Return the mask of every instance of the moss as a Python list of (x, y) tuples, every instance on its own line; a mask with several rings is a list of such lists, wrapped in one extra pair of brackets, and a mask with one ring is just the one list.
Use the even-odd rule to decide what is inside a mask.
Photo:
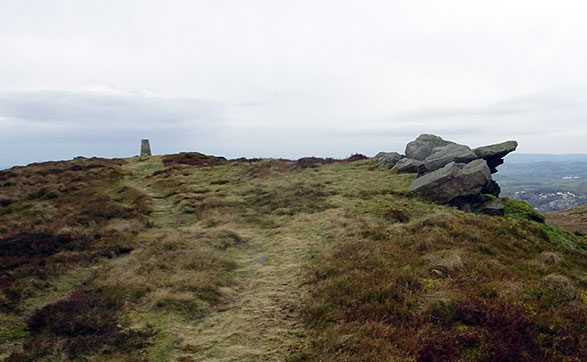
[(545, 231), (548, 236), (550, 242), (560, 249), (577, 252), (582, 254), (587, 255), (587, 238), (580, 236), (575, 235), (568, 232), (559, 227), (545, 224), (540, 224), (540, 227)]
[(545, 219), (545, 216), (537, 211), (528, 203), (524, 201), (515, 200), (509, 199), (504, 199), (505, 215), (506, 217), (526, 219), (538, 222), (543, 223)]

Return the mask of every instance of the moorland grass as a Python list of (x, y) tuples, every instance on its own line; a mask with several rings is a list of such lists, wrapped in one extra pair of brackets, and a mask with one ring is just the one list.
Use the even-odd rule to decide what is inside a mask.
[[(306, 157), (300, 160), (230, 160), (193, 153), (122, 160), (80, 160), (36, 165), (0, 172), (0, 197), (1, 203), (0, 249), (11, 256), (0, 299), (5, 307), (0, 314), (0, 355), (25, 360), (85, 359), (102, 360), (231, 360), (412, 361), (585, 360), (587, 280), (584, 238), (544, 224), (528, 205), (507, 201), (506, 218), (472, 214), (420, 200), (407, 190), (415, 175), (400, 175), (376, 168), (376, 161), (358, 156), (342, 161)], [(252, 264), (261, 257), (265, 262)]]

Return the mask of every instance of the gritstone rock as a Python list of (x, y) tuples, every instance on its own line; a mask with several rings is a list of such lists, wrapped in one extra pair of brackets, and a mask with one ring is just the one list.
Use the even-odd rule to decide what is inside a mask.
[(494, 180), (490, 180), (483, 188), (481, 191), (482, 194), (489, 194), (498, 197), (501, 191), (501, 189), (499, 185)]
[(491, 180), (491, 175), (490, 170), (485, 160), (477, 159), (466, 164), (460, 163), (452, 162), (437, 170), (416, 179), (410, 184), (409, 189), (413, 192), (434, 201), (441, 203), (448, 203), (452, 200), (458, 197), (469, 196), (479, 194), (484, 186)]
[(428, 134), (422, 134), (413, 141), (409, 142), (406, 146), (405, 153), (406, 157), (417, 160), (422, 161), (424, 160), (434, 152), (434, 148), (448, 145), (454, 143), (449, 141), (444, 140), (440, 137), (434, 135)]
[(375, 156), (378, 160), (378, 167), (383, 168), (390, 169), (395, 166), (397, 162), (403, 158), (404, 157), (400, 154), (396, 152), (380, 152)]
[(389, 164), (396, 163), (391, 170), (397, 173), (417, 173), (418, 177), (411, 183), (409, 188), (412, 192), (435, 202), (453, 205), (468, 211), (478, 211), (491, 215), (504, 215), (504, 203), (482, 195), (491, 195), (498, 197), (501, 191), (499, 185), (491, 178), (491, 174), (497, 172), (496, 167), (503, 163), (503, 157), (516, 149), (518, 144), (515, 140), (481, 147), (471, 150), (468, 146), (445, 140), (440, 137), (429, 134), (422, 134), (414, 140), (408, 143), (405, 151), (406, 157), (397, 160), (401, 155), (394, 153), (380, 153), (376, 156), (379, 160), (380, 167), (388, 167), (385, 160), (389, 157)]
[(495, 199), (485, 204), (478, 208), (477, 212), (478, 211), (484, 214), (491, 216), (504, 216), (505, 214), (505, 207), (504, 203), (502, 199)]
[(425, 169), (424, 164), (422, 161), (417, 160), (409, 158), (403, 158), (396, 163), (392, 170), (397, 173), (419, 173), (417, 174), (423, 173)]
[(496, 167), (500, 165), (504, 162), (503, 159), (505, 156), (516, 149), (518, 145), (517, 141), (507, 141), (502, 143), (485, 146), (474, 149), (473, 151), (478, 157), (486, 160), (491, 170), (491, 173), (496, 173), (497, 171)]
[(463, 163), (467, 163), (478, 158), (477, 156), (468, 146), (452, 143), (447, 145), (434, 148), (433, 153), (424, 160), (424, 165), (427, 172), (434, 171), (443, 167), (450, 162)]

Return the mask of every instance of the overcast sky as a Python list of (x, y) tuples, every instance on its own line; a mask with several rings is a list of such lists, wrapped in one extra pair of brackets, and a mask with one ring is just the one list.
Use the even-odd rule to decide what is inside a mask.
[(0, 0), (0, 166), (79, 156), (129, 157), (138, 153), (141, 138), (150, 138), (154, 154), (194, 151), (230, 157), (273, 157), (296, 158), (307, 155), (344, 157), (356, 152), (372, 155), (381, 150), (403, 152), (406, 143), (421, 133), (432, 133), (473, 147), (516, 138), (520, 143), (518, 153), (587, 153), (587, 4), (583, 1), (497, 0), (363, 1), (323, 0), (220, 0), (162, 1)]

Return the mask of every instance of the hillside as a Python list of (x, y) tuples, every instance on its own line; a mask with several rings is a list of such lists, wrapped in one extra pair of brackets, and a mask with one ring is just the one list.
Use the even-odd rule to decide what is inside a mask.
[(587, 205), (577, 207), (551, 213), (546, 215), (546, 223), (558, 226), (570, 232), (585, 236), (587, 235)]
[(424, 201), (409, 193), (408, 186), (416, 174), (397, 174), (376, 167), (377, 160), (355, 157), (342, 161), (307, 158), (296, 161), (276, 160), (229, 160), (193, 153), (116, 160), (79, 158), (71, 161), (42, 163), (0, 171), (0, 357), (8, 361), (44, 361), (84, 359), (99, 361), (454, 361), (587, 361), (587, 239), (540, 222), (544, 218), (522, 201), (508, 200), (505, 217), (490, 217)]

